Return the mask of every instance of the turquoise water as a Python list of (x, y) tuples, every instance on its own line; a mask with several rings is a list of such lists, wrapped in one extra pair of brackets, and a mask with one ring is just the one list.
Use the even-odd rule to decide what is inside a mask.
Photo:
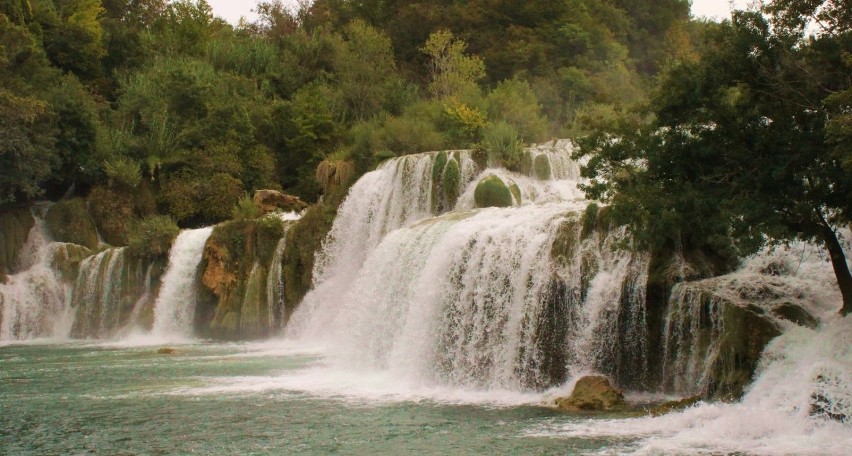
[(631, 443), (631, 439), (533, 436), (530, 430), (593, 418), (572, 416), (533, 404), (523, 404), (524, 397), (489, 402), (489, 392), (473, 395), (433, 390), (429, 395), (398, 389), (386, 379), (324, 370), (322, 356), (308, 352), (269, 350), (270, 345), (204, 344), (177, 346), (177, 355), (157, 355), (158, 346), (130, 347), (68, 343), (0, 346), (0, 453), (9, 454), (362, 454), (577, 454), (593, 452), (615, 452)]

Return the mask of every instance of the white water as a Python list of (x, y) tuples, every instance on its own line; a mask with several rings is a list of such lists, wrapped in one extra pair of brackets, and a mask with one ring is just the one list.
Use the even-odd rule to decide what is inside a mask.
[[(472, 210), (472, 194), (478, 178), (469, 182), (454, 211), (435, 218), (431, 212), (431, 183), (434, 154), (421, 154), (392, 160), (356, 183), (341, 207), (323, 251), (318, 255), (321, 265), (315, 270), (315, 289), (308, 294), (287, 327), (287, 335), (333, 347), (334, 362), (355, 369), (388, 372), (403, 381), (477, 389), (524, 390), (551, 386), (565, 374), (562, 358), (573, 365), (572, 371), (593, 371), (612, 359), (611, 354), (601, 353), (598, 335), (616, 333), (618, 328), (605, 326), (621, 303), (623, 290), (628, 289), (640, 309), (644, 302), (644, 279), (641, 273), (648, 260), (625, 251), (615, 252), (611, 247), (623, 237), (619, 232), (600, 240), (597, 234), (577, 244), (572, 254), (576, 260), (564, 270), (552, 260), (551, 249), (565, 222), (578, 220), (587, 203), (577, 186), (575, 165), (569, 167), (568, 150), (545, 149), (558, 165), (554, 176), (571, 178), (541, 181), (503, 170), (487, 169), (478, 176), (493, 173), (521, 187), (522, 199), (517, 208)], [(565, 312), (574, 312), (573, 327), (577, 342), (572, 351), (553, 340), (541, 346), (541, 339), (556, 337), (549, 321)], [(566, 293), (578, 297), (568, 303), (553, 287), (558, 277), (573, 284)], [(592, 280), (591, 284), (580, 283), (583, 274)]]
[(0, 340), (22, 340), (40, 338), (67, 338), (70, 332), (73, 315), (70, 305), (70, 287), (63, 283), (58, 273), (52, 266), (59, 250), (65, 247), (64, 243), (53, 242), (48, 234), (43, 219), (34, 212), (35, 223), (23, 248), (20, 256), (21, 268), (19, 273), (9, 276), (6, 283), (0, 285), (0, 310), (2, 314), (0, 325)]
[[(654, 418), (573, 421), (530, 430), (529, 435), (554, 437), (621, 438), (628, 442), (636, 440), (617, 451), (621, 453), (650, 454), (711, 454), (736, 453), (770, 455), (847, 455), (852, 445), (852, 386), (852, 317), (834, 320), (816, 331), (800, 327), (792, 328), (769, 344), (765, 352), (755, 381), (740, 403), (702, 403), (685, 411)], [(815, 396), (825, 398), (823, 404), (828, 413), (847, 416), (845, 423), (828, 418), (825, 413), (811, 414)]]
[(192, 337), (193, 323), (197, 294), (196, 286), (198, 267), (201, 261), (205, 243), (212, 233), (213, 227), (181, 231), (171, 248), (169, 255), (169, 264), (163, 277), (161, 289), (154, 308), (154, 324), (150, 335), (167, 340), (184, 340)]

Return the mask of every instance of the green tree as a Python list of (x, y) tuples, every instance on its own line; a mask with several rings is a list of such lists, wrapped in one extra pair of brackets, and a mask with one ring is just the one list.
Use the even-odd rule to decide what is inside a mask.
[(610, 202), (622, 219), (630, 222), (637, 234), (651, 243), (666, 242), (722, 252), (728, 247), (726, 239), (730, 236), (741, 254), (748, 254), (767, 242), (773, 243), (796, 239), (822, 241), (830, 257), (843, 298), (842, 314), (852, 313), (852, 279), (836, 229), (852, 220), (852, 174), (844, 169), (827, 137), (826, 125), (834, 118), (824, 101), (850, 88), (850, 77), (842, 57), (849, 49), (849, 34), (809, 37), (772, 28), (764, 16), (756, 12), (735, 12), (733, 19), (713, 36), (714, 46), (702, 54), (700, 61), (676, 66), (662, 80), (650, 108), (654, 121), (644, 125), (623, 120), (607, 133), (601, 131), (583, 141), (582, 152), (592, 156), (585, 173), (594, 179), (588, 189), (591, 196)]
[(429, 90), (433, 96), (440, 99), (447, 98), (462, 98), (472, 92), (478, 91), (477, 82), (485, 76), (485, 67), (483, 61), (478, 57), (465, 54), (467, 43), (462, 40), (454, 38), (452, 32), (441, 30), (431, 34), (421, 50), (430, 58), (429, 72), (430, 76)]

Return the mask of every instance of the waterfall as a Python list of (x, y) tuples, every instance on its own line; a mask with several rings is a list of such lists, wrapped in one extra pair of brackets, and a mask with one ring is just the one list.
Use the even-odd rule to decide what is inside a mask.
[(139, 317), (143, 308), (150, 303), (151, 285), (151, 274), (153, 263), (130, 257), (125, 248), (115, 248), (105, 250), (82, 261), (75, 281), (72, 297), (72, 306), (76, 311), (71, 336), (81, 338), (111, 338), (139, 324)]
[(196, 297), (197, 270), (202, 257), (204, 247), (213, 230), (212, 226), (199, 229), (181, 231), (170, 250), (168, 267), (163, 277), (160, 293), (155, 303), (154, 310), (154, 321), (152, 334), (159, 337), (188, 338), (192, 336)]
[[(615, 247), (626, 242), (624, 231), (583, 233), (580, 220), (588, 202), (577, 187), (576, 165), (569, 158), (570, 147), (564, 144), (533, 149), (559, 165), (553, 179), (543, 181), (505, 170), (487, 169), (469, 176), (454, 211), (435, 216), (431, 209), (433, 153), (394, 159), (356, 183), (343, 203), (322, 252), (314, 286), (287, 326), (287, 335), (335, 346), (337, 362), (356, 367), (391, 371), (402, 378), (479, 389), (542, 389), (563, 383), (569, 374), (592, 371), (614, 373), (644, 369), (644, 303), (648, 256)], [(473, 192), (478, 179), (492, 173), (517, 186), (521, 196), (513, 208), (474, 209)]]
[(35, 223), (21, 252), (19, 273), (9, 276), (6, 283), (0, 284), (0, 340), (18, 340), (49, 337), (65, 338), (69, 335), (71, 317), (69, 299), (70, 288), (62, 282), (60, 274), (53, 266), (55, 260), (66, 246), (64, 243), (56, 243), (51, 240), (41, 216), (33, 211)]

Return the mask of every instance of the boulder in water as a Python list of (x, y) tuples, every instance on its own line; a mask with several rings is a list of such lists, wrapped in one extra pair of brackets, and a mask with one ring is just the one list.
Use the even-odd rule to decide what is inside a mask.
[(163, 347), (157, 350), (157, 354), (164, 355), (170, 355), (177, 354), (177, 350), (175, 348), (167, 347)]
[(603, 376), (585, 376), (578, 380), (571, 395), (566, 398), (556, 398), (555, 403), (559, 409), (569, 411), (599, 411), (617, 409), (626, 406), (622, 391), (612, 386), (607, 378)]
[(285, 194), (276, 190), (257, 190), (253, 197), (254, 203), (260, 208), (262, 213), (265, 214), (277, 210), (283, 210), (288, 212), (292, 211), (297, 212), (305, 209), (308, 205), (299, 198), (295, 196)]

